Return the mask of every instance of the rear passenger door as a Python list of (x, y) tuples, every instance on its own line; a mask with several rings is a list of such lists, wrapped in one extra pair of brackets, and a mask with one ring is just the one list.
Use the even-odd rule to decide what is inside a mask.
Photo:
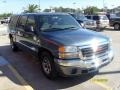
[(27, 16), (23, 15), (21, 15), (18, 20), (18, 22), (16, 26), (16, 32), (17, 30), (16, 37), (16, 41), (18, 44), (19, 45), (25, 45), (25, 38), (24, 40), (25, 34), (25, 27), (27, 19)]
[(24, 42), (26, 43), (24, 43), (26, 47), (28, 47), (31, 52), (32, 50), (33, 54), (35, 51), (36, 53), (38, 49), (37, 48), (36, 42), (37, 42), (36, 28), (36, 24), (34, 15), (29, 15), (26, 23), (25, 27), (24, 31), (25, 29)]

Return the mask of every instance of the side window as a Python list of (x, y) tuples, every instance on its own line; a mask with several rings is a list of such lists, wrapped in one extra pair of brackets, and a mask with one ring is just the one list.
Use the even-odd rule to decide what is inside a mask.
[(91, 16), (87, 16), (86, 15), (87, 19), (91, 19)]
[(13, 15), (10, 19), (10, 21), (9, 26), (12, 27), (13, 27), (13, 23), (14, 17)]
[(13, 15), (10, 19), (10, 24), (13, 24), (13, 20), (14, 16)]
[(34, 16), (28, 16), (28, 19), (26, 23), (25, 30), (27, 32), (33, 32), (35, 29), (35, 20)]
[(16, 26), (17, 22), (19, 16), (15, 16), (13, 20), (13, 22), (14, 28)]
[(93, 16), (93, 20), (99, 20), (99, 16)]
[(99, 17), (101, 18), (99, 19), (104, 20), (108, 20), (108, 17), (105, 15)]
[(12, 16), (10, 19), (9, 25), (10, 29), (13, 29), (14, 30), (16, 26), (17, 22), (19, 16)]
[(21, 16), (19, 19), (19, 21), (17, 27), (19, 28), (24, 29), (27, 19), (27, 16)]

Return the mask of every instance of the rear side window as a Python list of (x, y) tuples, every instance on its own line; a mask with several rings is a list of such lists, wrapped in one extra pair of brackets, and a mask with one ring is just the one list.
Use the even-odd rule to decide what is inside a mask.
[(99, 16), (93, 16), (93, 20), (99, 20)]
[(104, 20), (108, 20), (107, 16), (105, 15), (99, 17), (101, 18), (99, 19)]
[(27, 16), (20, 16), (19, 21), (17, 27), (23, 29), (24, 29), (27, 19)]
[(9, 26), (10, 30), (15, 30), (15, 29), (19, 16), (12, 16), (10, 20)]
[(91, 19), (91, 16), (87, 16), (86, 15), (87, 19)]

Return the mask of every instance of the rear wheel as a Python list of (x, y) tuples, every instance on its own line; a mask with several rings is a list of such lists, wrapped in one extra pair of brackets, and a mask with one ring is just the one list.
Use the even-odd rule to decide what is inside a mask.
[(117, 22), (115, 25), (114, 23), (114, 28), (115, 30), (119, 30), (120, 28), (120, 26)]
[(57, 77), (57, 73), (54, 62), (54, 59), (51, 54), (47, 52), (43, 52), (41, 55), (41, 59), (40, 57), (41, 61), (41, 67), (42, 71), (47, 78), (51, 79), (55, 79)]
[(18, 47), (17, 46), (13, 40), (13, 38), (10, 38), (10, 43), (11, 47), (14, 52), (17, 51), (18, 51)]

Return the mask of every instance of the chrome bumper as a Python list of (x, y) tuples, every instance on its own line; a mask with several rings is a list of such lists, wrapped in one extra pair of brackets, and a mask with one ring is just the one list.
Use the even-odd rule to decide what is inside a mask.
[(66, 76), (77, 75), (88, 73), (90, 73), (96, 71), (100, 68), (106, 65), (112, 61), (113, 59), (113, 54), (112, 50), (111, 50), (108, 55), (104, 56), (100, 58), (95, 58), (91, 60), (82, 60), (78, 59), (72, 60), (67, 60), (55, 59), (55, 62), (57, 67), (60, 72), (61, 73)]

